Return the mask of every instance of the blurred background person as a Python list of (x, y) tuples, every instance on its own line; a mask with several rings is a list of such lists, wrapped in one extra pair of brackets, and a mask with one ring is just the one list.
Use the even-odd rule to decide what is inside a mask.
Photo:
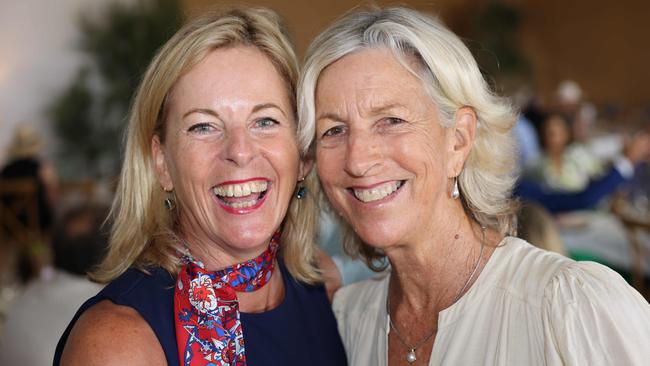
[(566, 118), (559, 114), (551, 114), (545, 118), (540, 127), (539, 137), (543, 151), (536, 161), (529, 164), (524, 174), (528, 178), (540, 183), (549, 189), (560, 191), (579, 191), (584, 189), (588, 184), (590, 180), (602, 174), (602, 167), (599, 161), (583, 149), (572, 146), (572, 138), (571, 129)]
[(563, 80), (558, 85), (555, 94), (555, 104), (553, 107), (556, 113), (560, 114), (566, 120), (572, 122), (579, 110), (584, 96), (583, 90), (577, 82), (573, 80)]
[[(15, 130), (7, 152), (7, 162), (0, 172), (0, 179), (4, 180), (13, 179), (21, 179), (30, 180), (35, 183), (38, 206), (38, 228), (47, 234), (54, 220), (54, 209), (58, 196), (59, 187), (57, 175), (53, 163), (43, 158), (42, 154), (45, 143), (44, 138), (28, 124), (19, 124)], [(10, 204), (14, 197), (3, 197), (4, 204)], [(26, 224), (26, 213), (19, 213), (20, 219)]]
[(6, 323), (0, 339), (0, 365), (23, 365), (28, 366), (51, 365), (55, 348), (59, 338), (69, 321), (83, 301), (97, 293), (102, 286), (87, 279), (87, 273), (95, 268), (105, 253), (108, 239), (106, 228), (102, 230), (102, 224), (108, 213), (108, 208), (101, 206), (86, 206), (73, 209), (66, 213), (54, 228), (52, 243), (54, 268), (48, 276), (42, 276), (29, 283), (24, 290), (13, 302), (6, 316)]
[(0, 248), (7, 262), (2, 270), (9, 278), (15, 272), (20, 282), (25, 283), (37, 276), (48, 260), (50, 231), (56, 215), (55, 209), (59, 193), (59, 185), (57, 175), (53, 164), (42, 156), (45, 145), (44, 137), (29, 124), (24, 123), (16, 126), (14, 133), (7, 151), (7, 162), (0, 171), (0, 183), (2, 187), (0, 195)]

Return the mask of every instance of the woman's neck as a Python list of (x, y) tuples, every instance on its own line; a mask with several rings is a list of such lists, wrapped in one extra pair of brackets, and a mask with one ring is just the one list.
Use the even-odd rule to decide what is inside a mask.
[(279, 306), (282, 302), (285, 296), (285, 289), (282, 272), (280, 268), (277, 260), (275, 260), (273, 273), (271, 278), (268, 283), (256, 291), (250, 292), (239, 292), (237, 293), (240, 311), (246, 313), (259, 313), (271, 310)]
[[(405, 306), (411, 311), (417, 312), (424, 309), (438, 312), (453, 304), (464, 287), (468, 289), (475, 280), (492, 252), (489, 245), (485, 246), (481, 255), (481, 246), (483, 241), (495, 236), (495, 233), (484, 232), (479, 225), (473, 222), (465, 215), (463, 210), (456, 215), (450, 215), (446, 217), (461, 217), (456, 223), (442, 220), (430, 228), (427, 236), (418, 242), (407, 243), (387, 249), (386, 253), (392, 266), (392, 271), (389, 295), (394, 305)], [(470, 278), (473, 271), (475, 276)]]
[(268, 238), (258, 245), (241, 250), (230, 247), (215, 240), (211, 240), (202, 235), (191, 234), (201, 232), (197, 230), (188, 229), (182, 231), (179, 235), (179, 239), (186, 247), (194, 260), (202, 262), (206, 270), (213, 271), (217, 271), (255, 258), (262, 254), (268, 247), (271, 237)]
[[(224, 250), (224, 246), (217, 245), (216, 243), (206, 243), (195, 237), (189, 236), (183, 239), (188, 248), (193, 259), (202, 262), (206, 270), (212, 271), (216, 271), (242, 263), (255, 258), (262, 254), (268, 247), (272, 238), (268, 238), (264, 244), (246, 251), (231, 252)], [(255, 291), (249, 292), (237, 292), (237, 296), (239, 301), (239, 308), (241, 312), (250, 313), (258, 313), (270, 310), (280, 305), (284, 298), (285, 293), (285, 289), (282, 272), (279, 266), (278, 260), (274, 258), (274, 267), (271, 279), (262, 287)]]

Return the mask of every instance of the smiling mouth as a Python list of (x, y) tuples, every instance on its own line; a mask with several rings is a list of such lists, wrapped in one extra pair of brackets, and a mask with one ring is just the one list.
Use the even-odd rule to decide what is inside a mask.
[(265, 196), (268, 190), (269, 182), (265, 181), (258, 180), (235, 184), (224, 184), (213, 187), (213, 192), (220, 202), (229, 207), (237, 209), (243, 209), (253, 207), (259, 203)]
[(375, 186), (371, 188), (348, 188), (348, 192), (349, 190), (355, 198), (362, 202), (367, 203), (376, 201), (381, 200), (387, 197), (395, 194), (404, 184), (406, 180), (401, 180), (399, 181), (394, 181), (388, 182)]

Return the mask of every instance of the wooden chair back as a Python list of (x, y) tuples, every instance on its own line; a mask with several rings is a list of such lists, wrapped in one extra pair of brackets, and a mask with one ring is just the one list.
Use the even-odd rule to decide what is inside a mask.
[(39, 211), (37, 185), (35, 180), (27, 178), (13, 179), (0, 179), (0, 240), (4, 243), (14, 242), (25, 243), (31, 240), (43, 238), (39, 223)]

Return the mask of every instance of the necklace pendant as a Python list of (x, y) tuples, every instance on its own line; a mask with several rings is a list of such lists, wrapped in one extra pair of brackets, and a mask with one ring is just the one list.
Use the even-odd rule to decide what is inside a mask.
[(407, 353), (406, 360), (410, 363), (412, 363), (416, 361), (417, 359), (415, 352), (415, 349), (409, 349), (411, 350)]

